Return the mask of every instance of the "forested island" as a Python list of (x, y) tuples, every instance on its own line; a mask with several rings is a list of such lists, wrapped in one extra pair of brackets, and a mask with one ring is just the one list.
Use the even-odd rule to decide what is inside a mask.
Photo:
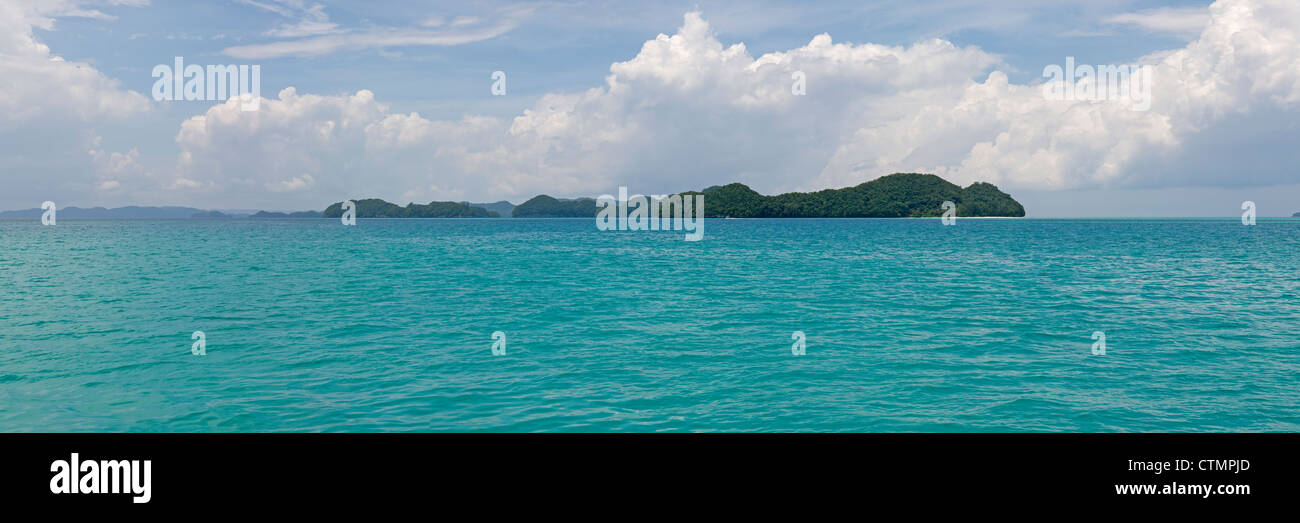
[[(705, 196), (705, 217), (760, 218), (940, 217), (943, 213), (942, 202), (951, 201), (956, 205), (956, 215), (964, 217), (1024, 217), (1025, 211), (1021, 204), (992, 184), (979, 182), (963, 189), (935, 175), (915, 173), (896, 173), (849, 188), (830, 189), (809, 193), (789, 193), (773, 196), (765, 196), (740, 183), (709, 187), (699, 192), (684, 192), (683, 196), (701, 194)], [(514, 208), (513, 217), (595, 217), (597, 210), (596, 199), (561, 200), (542, 194)]]
[[(355, 201), (356, 207), (356, 217), (361, 218), (478, 218), (499, 217), (498, 213), (458, 202), (431, 202), (427, 204), (419, 204), (411, 203), (404, 207), (379, 199), (364, 199)], [(336, 202), (325, 209), (322, 213), (323, 218), (337, 218), (342, 216), (342, 202)]]
[(592, 198), (564, 199), (558, 199), (545, 195), (539, 195), (516, 207), (512, 212), (512, 216), (517, 218), (538, 217), (548, 218), (595, 217), (597, 210), (596, 200)]
[[(943, 215), (942, 202), (951, 201), (956, 204), (956, 215), (962, 217), (1024, 217), (1025, 211), (1021, 204), (991, 184), (979, 182), (963, 188), (932, 174), (896, 173), (847, 188), (765, 196), (740, 183), (709, 187), (701, 191), (682, 192), (681, 196), (705, 195), (705, 217), (764, 218), (936, 217)], [(491, 203), (448, 202), (412, 203), (402, 206), (379, 199), (355, 200), (357, 218), (488, 218), (505, 216), (520, 218), (594, 218), (599, 208), (595, 198), (560, 199), (540, 194), (517, 207), (506, 201)], [(126, 207), (113, 209), (69, 207), (58, 211), (61, 219), (290, 219), (339, 218), (342, 214), (342, 202), (336, 202), (322, 211), (273, 212), (263, 211), (226, 212), (182, 207)], [(0, 219), (39, 219), (43, 210), (35, 209), (0, 212)]]
[(316, 211), (278, 212), (258, 211), (248, 217), (254, 219), (302, 219), (321, 218), (323, 213)]

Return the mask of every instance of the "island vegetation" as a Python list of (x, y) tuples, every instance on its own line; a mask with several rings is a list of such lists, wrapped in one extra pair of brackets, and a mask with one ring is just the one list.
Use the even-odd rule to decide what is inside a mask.
[(258, 211), (248, 217), (255, 219), (304, 219), (321, 218), (323, 213), (316, 211), (278, 212)]
[(513, 209), (512, 216), (518, 218), (568, 218), (583, 217), (590, 218), (595, 216), (597, 207), (595, 199), (583, 198), (567, 200), (554, 198), (546, 195), (539, 195), (527, 201)]
[(706, 217), (767, 218), (892, 217), (937, 217), (943, 214), (943, 202), (952, 201), (956, 206), (956, 215), (964, 217), (1024, 217), (1025, 211), (1021, 204), (991, 184), (977, 182), (964, 189), (933, 174), (896, 173), (852, 187), (805, 193), (789, 193), (773, 196), (764, 196), (740, 183), (704, 189)]
[[(944, 213), (943, 202), (952, 201), (956, 206), (956, 215), (964, 217), (1024, 217), (1025, 211), (1021, 204), (991, 184), (977, 182), (964, 189), (935, 175), (915, 173), (896, 173), (849, 188), (830, 189), (809, 193), (788, 193), (767, 197), (740, 183), (710, 187), (698, 192), (683, 192), (682, 196), (703, 194), (705, 198), (705, 217), (768, 218), (939, 217)], [(515, 207), (513, 217), (595, 217), (597, 210), (596, 200), (592, 199), (561, 200), (543, 194)]]
[[(962, 217), (1024, 217), (1025, 211), (1021, 204), (992, 184), (979, 182), (963, 188), (932, 174), (896, 173), (851, 187), (806, 193), (794, 192), (767, 197), (740, 183), (709, 187), (700, 191), (682, 192), (681, 196), (705, 195), (705, 217), (770, 218), (938, 217), (944, 213), (943, 202), (950, 201), (956, 205), (956, 215)], [(592, 218), (598, 214), (597, 200), (593, 198), (562, 199), (540, 194), (516, 207), (507, 201), (484, 204), (461, 202), (435, 202), (402, 206), (374, 198), (355, 201), (357, 218), (488, 218), (506, 216), (521, 218)], [(73, 219), (226, 219), (237, 218), (272, 219), (339, 218), (342, 214), (342, 202), (335, 202), (323, 211), (272, 212), (262, 211), (250, 214), (179, 207), (137, 207), (81, 209), (74, 207), (59, 210), (59, 217)], [(28, 219), (41, 217), (42, 209), (0, 212), (0, 219)], [(676, 215), (669, 202), (682, 199), (662, 200), (660, 216)]]
[(482, 203), (460, 202), (466, 205), (482, 208), (490, 212), (495, 212), (502, 217), (508, 217), (512, 216), (513, 210), (516, 206), (508, 201), (503, 200), (498, 202), (488, 203)]
[[(497, 213), (488, 211), (482, 208), (456, 202), (439, 202), (435, 201), (428, 204), (419, 204), (411, 203), (404, 207), (379, 199), (363, 199), (355, 201), (357, 218), (478, 218), (499, 217)], [(336, 202), (325, 209), (322, 213), (323, 218), (337, 218), (342, 216), (342, 202)]]

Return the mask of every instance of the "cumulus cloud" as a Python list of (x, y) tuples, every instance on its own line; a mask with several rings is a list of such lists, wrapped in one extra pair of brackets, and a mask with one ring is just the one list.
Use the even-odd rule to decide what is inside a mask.
[(140, 154), (138, 149), (134, 148), (126, 153), (114, 152), (107, 152), (103, 150), (91, 150), (89, 153), (101, 172), (114, 175), (121, 174), (140, 169), (139, 158)]
[[(1183, 47), (1133, 59), (1154, 71), (1150, 111), (1133, 111), (1129, 100), (1053, 100), (1043, 96), (1040, 82), (1014, 83), (998, 54), (937, 39), (901, 46), (836, 42), (829, 34), (812, 35), (805, 46), (754, 56), (743, 43), (722, 43), (700, 13), (688, 13), (677, 31), (650, 39), (628, 60), (612, 64), (604, 83), (583, 91), (546, 94), (512, 119), (470, 115), (457, 120), (432, 120), (415, 113), (396, 113), (367, 89), (344, 95), (319, 95), (286, 88), (253, 112), (241, 111), (238, 101), (219, 104), (183, 122), (174, 138), (180, 155), (164, 168), (141, 157), (148, 144), (103, 146), (96, 127), (147, 112), (150, 102), (88, 65), (61, 59), (33, 37), (33, 27), (52, 29), (58, 16), (111, 18), (93, 4), (53, 0), (0, 4), (0, 169), (7, 181), (40, 170), (40, 179), (22, 178), (28, 192), (112, 196), (118, 201), (274, 208), (316, 208), (344, 198), (380, 197), (396, 201), (523, 199), (543, 192), (558, 196), (596, 195), (625, 185), (638, 192), (663, 193), (740, 180), (766, 193), (849, 186), (895, 171), (934, 172), (960, 184), (987, 180), (1009, 190), (1224, 185), (1246, 186), (1294, 183), (1294, 122), (1300, 107), (1300, 5), (1283, 0), (1221, 0), (1205, 10), (1200, 31)], [(430, 19), (427, 25), (457, 32), (479, 21)], [(806, 95), (791, 92), (796, 76), (806, 81)], [(311, 5), (291, 1), (265, 4), (280, 9)]]
[(267, 189), (273, 192), (284, 192), (299, 191), (311, 187), (314, 183), (314, 178), (310, 175), (303, 175), (300, 177), (293, 177), (292, 179), (280, 181), (275, 183), (267, 184)]
[[(68, 61), (52, 53), (48, 47), (34, 38), (33, 27), (52, 31), (56, 17), (70, 16), (104, 18), (109, 16), (97, 10), (84, 8), (77, 1), (24, 1), (0, 3), (0, 56), (5, 57), (0, 62), (0, 116), (0, 131), (11, 130), (39, 119), (65, 121), (93, 122), (103, 119), (118, 119), (149, 109), (149, 101), (143, 95), (123, 89), (119, 82), (106, 76), (87, 63)], [(137, 2), (120, 1), (116, 3), (133, 4)]]
[[(1221, 0), (1210, 7), (1204, 31), (1184, 48), (1136, 59), (1155, 70), (1151, 109), (1134, 112), (1131, 100), (1050, 100), (1037, 82), (1017, 85), (1002, 70), (999, 56), (935, 39), (904, 47), (836, 42), (822, 33), (800, 48), (753, 57), (742, 43), (723, 45), (699, 13), (688, 13), (676, 33), (648, 40), (631, 60), (612, 64), (604, 85), (581, 92), (548, 94), (510, 121), (480, 116), (441, 122), (412, 114), (393, 114), (367, 90), (344, 96), (314, 96), (287, 89), (257, 112), (243, 112), (228, 102), (184, 123), (177, 139), (181, 153), (178, 188), (240, 192), (292, 186), (300, 204), (313, 206), (347, 197), (377, 196), (398, 200), (525, 198), (543, 192), (555, 195), (601, 194), (621, 184), (652, 194), (739, 180), (765, 192), (849, 186), (895, 171), (935, 172), (961, 184), (987, 180), (1007, 188), (1055, 189), (1216, 183), (1228, 175), (1207, 169), (1197, 155), (1234, 132), (1226, 122), (1263, 128), (1293, 119), (1300, 102), (1300, 6), (1285, 0)], [(1276, 171), (1234, 184), (1286, 183), (1290, 174)], [(795, 73), (806, 78), (806, 96), (791, 93)]]
[[(1209, 22), (1199, 37), (1182, 49), (1140, 58), (1137, 62), (1154, 68), (1151, 111), (1130, 112), (1128, 100), (1065, 103), (1047, 100), (1025, 87), (1008, 84), (998, 72), (984, 82), (970, 87), (953, 108), (982, 111), (982, 118), (996, 123), (992, 133), (986, 133), (960, 162), (931, 162), (932, 170), (964, 181), (985, 180), (1012, 186), (1050, 189), (1140, 184), (1169, 185), (1216, 182), (1189, 160), (1187, 142), (1213, 137), (1212, 142), (1231, 143), (1220, 138), (1237, 131), (1217, 128), (1227, 118), (1245, 118), (1255, 123), (1256, 132), (1266, 134), (1279, 114), (1294, 114), (1300, 101), (1300, 5), (1282, 0), (1222, 0), (1209, 7)], [(1236, 173), (1218, 173), (1218, 182), (1251, 183), (1263, 184), (1293, 181), (1288, 173), (1269, 173), (1250, 181), (1235, 179)], [(916, 121), (913, 128), (941, 123), (948, 115), (936, 115)], [(1238, 168), (1249, 168), (1250, 158), (1237, 158)], [(1232, 154), (1232, 147), (1219, 147), (1221, 153)], [(913, 139), (907, 146), (925, 142)]]
[[(494, 118), (474, 117), (455, 122), (431, 121), (416, 114), (393, 114), (367, 90), (344, 96), (301, 95), (293, 88), (285, 88), (273, 99), (264, 99), (258, 112), (242, 111), (238, 100), (230, 100), (184, 122), (175, 140), (182, 149), (177, 165), (177, 182), (170, 186), (177, 191), (201, 194), (208, 198), (281, 208), (294, 203), (305, 208), (319, 207), (323, 202), (362, 195), (424, 201), (467, 193), (471, 185), (492, 186), (491, 176), (484, 177), (478, 167), (464, 159), (479, 154), (505, 157), (507, 152), (489, 145), (505, 134), (505, 123)], [(470, 151), (467, 142), (480, 144)]]
[[(129, 0), (102, 1), (92, 4), (69, 0), (25, 0), (0, 2), (0, 181), (7, 189), (2, 195), (25, 200), (5, 199), (7, 205), (32, 205), (29, 201), (75, 192), (95, 194), (98, 190), (116, 190), (119, 186), (107, 183), (97, 173), (97, 159), (84, 153), (100, 146), (96, 126), (126, 120), (149, 110), (152, 102), (141, 94), (124, 89), (118, 81), (105, 75), (88, 63), (68, 60), (55, 54), (35, 37), (33, 29), (55, 30), (58, 17), (79, 17), (108, 20), (113, 17), (92, 6), (119, 5), (141, 5), (145, 2)], [(105, 165), (113, 165), (115, 161), (107, 157)], [(121, 166), (126, 160), (119, 158), (115, 164)]]
[[(368, 168), (380, 172), (389, 197), (431, 198), (522, 198), (540, 192), (573, 194), (607, 190), (611, 184), (638, 182), (666, 191), (695, 186), (704, 178), (725, 179), (736, 175), (759, 183), (778, 171), (788, 186), (819, 170), (837, 142), (832, 136), (847, 134), (874, 115), (901, 116), (908, 109), (897, 100), (873, 100), (874, 96), (905, 90), (914, 101), (936, 93), (959, 94), (971, 75), (998, 62), (997, 56), (935, 39), (908, 47), (838, 44), (821, 34), (803, 48), (754, 59), (742, 43), (723, 47), (699, 13), (689, 13), (678, 33), (647, 41), (634, 59), (612, 65), (606, 86), (582, 92), (547, 95), (511, 121), (475, 116), (459, 121), (431, 121), (414, 114), (392, 114), (367, 91), (344, 97), (303, 96), (288, 89), (257, 113), (240, 114), (228, 103), (186, 123), (177, 139), (185, 152), (185, 166), (200, 177), (205, 165), (217, 165), (225, 150), (241, 150), (239, 171), (280, 179), (283, 164), (315, 175), (321, 190), (378, 190), (379, 175), (360, 172)], [(803, 69), (816, 96), (794, 97), (791, 93), (791, 70)], [(205, 171), (213, 180), (223, 175), (219, 168)], [(354, 113), (349, 125), (342, 125), (344, 112)], [(281, 147), (291, 142), (302, 157), (297, 152)], [(309, 129), (328, 129), (324, 136)]]
[(156, 187), (158, 183), (156, 173), (142, 164), (141, 153), (138, 148), (132, 148), (126, 152), (107, 151), (99, 147), (102, 141), (102, 137), (95, 137), (94, 142), (95, 148), (88, 151), (92, 162), (94, 179), (90, 184), (101, 193), (119, 195), (128, 190), (137, 190)]

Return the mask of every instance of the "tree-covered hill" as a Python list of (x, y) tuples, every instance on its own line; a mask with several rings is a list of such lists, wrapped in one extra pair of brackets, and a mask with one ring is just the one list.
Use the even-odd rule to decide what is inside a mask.
[[(494, 217), (495, 214), (481, 208), (455, 202), (431, 202), (427, 204), (418, 204), (412, 203), (404, 207), (379, 199), (364, 199), (355, 201), (357, 218), (479, 218)], [(342, 216), (342, 202), (336, 202), (325, 209), (321, 215), (325, 218), (337, 218)]]
[(517, 218), (526, 217), (594, 217), (597, 211), (596, 200), (588, 198), (583, 198), (571, 200), (563, 200), (544, 195), (539, 195), (521, 204), (513, 209), (512, 216)]
[(316, 211), (282, 212), (277, 212), (259, 211), (249, 216), (249, 218), (258, 219), (298, 219), (321, 218), (322, 214)]
[(742, 184), (737, 183), (704, 189), (706, 216), (748, 218), (787, 217), (936, 217), (943, 215), (943, 201), (952, 201), (957, 205), (956, 215), (964, 217), (984, 217), (991, 216), (1024, 217), (1023, 206), (991, 184), (975, 183), (964, 189), (935, 175), (914, 173), (896, 173), (849, 188), (830, 189), (809, 193), (788, 193), (775, 196), (763, 196)]
[[(960, 217), (1024, 217), (1025, 211), (1021, 204), (992, 184), (979, 182), (963, 188), (932, 174), (895, 173), (848, 188), (823, 190), (809, 193), (787, 193), (774, 196), (765, 196), (740, 183), (709, 187), (700, 192), (683, 192), (682, 196), (704, 195), (706, 217), (761, 218), (888, 217), (938, 217), (944, 213), (943, 202), (952, 200), (956, 205), (956, 215)], [(498, 213), (464, 203), (438, 202), (400, 206), (378, 199), (356, 200), (358, 218), (462, 218), (499, 216)], [(598, 210), (596, 200), (591, 198), (559, 199), (541, 194), (512, 209), (512, 217), (595, 217)], [(336, 218), (342, 215), (341, 203), (334, 203), (321, 214), (326, 218)]]
[[(933, 174), (896, 173), (849, 188), (830, 189), (809, 193), (789, 193), (773, 196), (765, 196), (740, 183), (709, 187), (700, 192), (683, 192), (683, 196), (705, 194), (705, 216), (710, 217), (769, 218), (860, 217), (937, 217), (943, 214), (942, 202), (951, 201), (957, 205), (956, 214), (961, 217), (1023, 217), (1025, 213), (1022, 205), (991, 184), (979, 182), (963, 189)], [(533, 198), (514, 210), (514, 217), (593, 217), (597, 211), (595, 199), (560, 200), (544, 195)]]

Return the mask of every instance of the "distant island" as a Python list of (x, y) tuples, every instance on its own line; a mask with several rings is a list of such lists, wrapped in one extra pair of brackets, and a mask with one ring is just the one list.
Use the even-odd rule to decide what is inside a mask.
[[(169, 206), (165, 207), (153, 207), (129, 206), (109, 209), (103, 207), (83, 208), (75, 207), (57, 208), (57, 215), (58, 219), (91, 220), (138, 219), (188, 219), (208, 211), (194, 208)], [(7, 211), (0, 212), (0, 219), (40, 219), (44, 211), (38, 208), (21, 210)]]
[[(412, 203), (404, 207), (379, 199), (363, 199), (354, 201), (356, 205), (356, 217), (361, 218), (476, 218), (499, 217), (499, 213), (463, 203), (451, 202), (431, 202), (427, 204), (418, 204)], [(342, 202), (336, 202), (325, 209), (322, 214), (324, 218), (337, 218), (342, 216)]]
[(459, 202), (465, 205), (482, 208), (486, 210), (490, 213), (494, 212), (503, 217), (511, 217), (516, 206), (510, 202), (505, 200), (492, 203), (481, 203)]
[(248, 217), (254, 219), (298, 219), (321, 218), (323, 217), (321, 212), (316, 211), (282, 212), (278, 212), (258, 211)]
[[(132, 206), (113, 208), (94, 207), (84, 208), (71, 206), (64, 208), (57, 208), (57, 218), (65, 220), (174, 220), (257, 219), (287, 219), (322, 218), (320, 211), (279, 212), (257, 211), (231, 211), (205, 210), (189, 207), (167, 206), (162, 207)], [(45, 211), (39, 208), (0, 212), (0, 220), (39, 220)]]
[(1292, 217), (1300, 217), (1300, 212), (1297, 212), (1293, 214)]
[(576, 217), (593, 218), (597, 212), (597, 204), (595, 198), (559, 199), (544, 195), (539, 195), (521, 204), (514, 209), (512, 216), (518, 218), (572, 218)]
[[(896, 173), (848, 188), (764, 196), (740, 182), (680, 193), (684, 196), (703, 194), (705, 198), (705, 216), (712, 218), (853, 218), (940, 217), (943, 213), (943, 201), (955, 202), (957, 217), (1024, 217), (1025, 211), (1021, 204), (992, 184), (979, 182), (963, 188), (932, 174)], [(403, 207), (380, 199), (354, 200), (357, 218), (595, 218), (598, 207), (595, 198), (558, 199), (547, 195), (539, 195), (517, 206), (507, 201), (490, 203), (450, 202), (411, 203)], [(271, 211), (240, 211), (236, 213), (183, 207), (60, 208), (57, 215), (61, 219), (291, 219), (338, 218), (342, 215), (342, 202), (335, 202), (322, 211), (275, 212)], [(41, 219), (42, 209), (0, 212), (0, 219)]]
[[(991, 184), (979, 182), (963, 189), (933, 174), (896, 173), (849, 188), (824, 190), (810, 193), (787, 193), (775, 196), (765, 196), (740, 183), (709, 187), (702, 191), (680, 193), (684, 195), (705, 195), (705, 217), (762, 218), (939, 217), (943, 214), (942, 202), (951, 201), (957, 206), (957, 215), (964, 217), (1024, 217), (1025, 211), (1021, 204)], [(542, 194), (514, 208), (513, 217), (595, 217), (597, 210), (596, 199), (561, 200)]]

